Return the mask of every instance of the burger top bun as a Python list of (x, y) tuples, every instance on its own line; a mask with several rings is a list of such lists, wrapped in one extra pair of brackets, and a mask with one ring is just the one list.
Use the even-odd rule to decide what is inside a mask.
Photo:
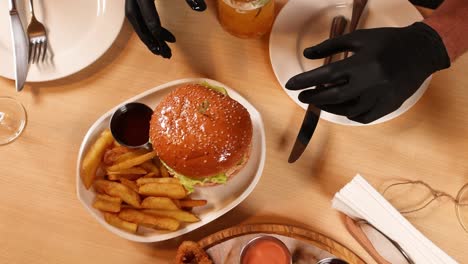
[(239, 103), (228, 96), (199, 84), (189, 84), (177, 88), (164, 98), (154, 110), (150, 125), (150, 139), (157, 154), (164, 163), (178, 173), (193, 178), (201, 178), (213, 176), (224, 172), (240, 163), (249, 150), (252, 138), (252, 123), (248, 111)]

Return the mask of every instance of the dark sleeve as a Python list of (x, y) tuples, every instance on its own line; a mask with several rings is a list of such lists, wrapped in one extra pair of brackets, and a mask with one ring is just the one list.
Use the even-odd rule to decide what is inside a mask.
[(432, 9), (436, 9), (444, 0), (409, 0), (412, 4), (428, 8)]

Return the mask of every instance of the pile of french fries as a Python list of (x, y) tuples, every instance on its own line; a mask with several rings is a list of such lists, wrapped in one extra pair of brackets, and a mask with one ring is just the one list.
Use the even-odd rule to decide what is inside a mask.
[(193, 200), (189, 198), (187, 192), (178, 179), (171, 177), (154, 152), (142, 149), (135, 150), (119, 145), (113, 138), (109, 130), (104, 130), (83, 158), (81, 176), (86, 189), (93, 187), (96, 192), (96, 198), (92, 206), (102, 211), (105, 221), (114, 226), (132, 233), (136, 233), (139, 226), (149, 227), (154, 229), (174, 231), (179, 229), (184, 223), (193, 223), (201, 220), (190, 211), (193, 207), (206, 205), (207, 200)]

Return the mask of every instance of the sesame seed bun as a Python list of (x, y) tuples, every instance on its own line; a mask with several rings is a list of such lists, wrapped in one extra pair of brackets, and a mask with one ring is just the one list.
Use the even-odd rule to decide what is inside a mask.
[(248, 111), (239, 103), (230, 97), (199, 84), (189, 84), (177, 88), (161, 101), (154, 111), (150, 125), (150, 139), (157, 154), (164, 163), (176, 172), (188, 177), (196, 179), (209, 177), (227, 172), (243, 163), (248, 156), (252, 137), (252, 123)]

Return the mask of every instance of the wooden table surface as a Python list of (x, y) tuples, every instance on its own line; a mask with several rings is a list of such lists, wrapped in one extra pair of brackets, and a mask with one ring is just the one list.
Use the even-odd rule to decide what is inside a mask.
[[(0, 147), (0, 263), (170, 263), (180, 242), (187, 239), (197, 240), (216, 231), (242, 223), (287, 223), (316, 230), (340, 242), (370, 262), (374, 262), (347, 232), (337, 212), (331, 208), (331, 199), (356, 173), (360, 173), (377, 188), (390, 179), (399, 178), (420, 179), (455, 196), (459, 188), (468, 181), (468, 62), (468, 55), (463, 56), (447, 70), (436, 74), (423, 98), (405, 115), (386, 123), (369, 127), (348, 127), (321, 121), (308, 149), (300, 160), (291, 166), (286, 160), (305, 112), (289, 99), (277, 82), (269, 62), (268, 39), (252, 40), (237, 39), (224, 32), (217, 22), (214, 4), (210, 2), (208, 11), (203, 14), (192, 12), (180, 1), (164, 1), (162, 19), (179, 40), (173, 47), (173, 59), (167, 60), (151, 55), (126, 22), (114, 45), (95, 63), (75, 75), (52, 82), (27, 84), (23, 93), (15, 93), (13, 81), (0, 78), (0, 94), (15, 97), (23, 103), (28, 113), (27, 127), (19, 139), (11, 144)], [(267, 146), (266, 164), (262, 178), (250, 197), (232, 211), (208, 225), (180, 238), (160, 243), (143, 244), (127, 241), (107, 231), (92, 218), (78, 201), (75, 191), (75, 169), (78, 150), (86, 131), (97, 118), (120, 102), (153, 87), (169, 81), (188, 77), (205, 77), (215, 79), (237, 90), (259, 109), (265, 123)], [(468, 236), (458, 224), (453, 206), (447, 201), (439, 203), (427, 212), (409, 218), (414, 225), (450, 255), (462, 262), (468, 261)]]

